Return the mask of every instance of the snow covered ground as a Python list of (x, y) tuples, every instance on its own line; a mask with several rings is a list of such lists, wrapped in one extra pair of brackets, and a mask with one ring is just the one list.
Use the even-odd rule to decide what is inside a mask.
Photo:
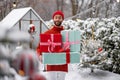
[[(91, 73), (89, 68), (85, 68), (77, 69), (77, 65), (69, 65), (69, 71), (67, 74), (66, 72), (66, 76), (64, 72), (63, 75), (64, 77), (65, 75), (65, 79), (64, 80), (116, 80), (120, 80), (120, 75), (118, 74), (117, 74), (110, 72), (97, 69), (95, 69), (93, 73)], [(43, 74), (47, 79), (48, 80), (63, 80), (63, 79), (63, 77), (59, 75), (60, 74), (63, 74), (61, 72), (57, 73), (58, 72), (41, 72), (41, 74)], [(59, 79), (54, 79), (54, 78), (58, 73), (58, 75), (58, 77), (62, 77)], [(51, 74), (53, 75), (53, 78), (50, 77), (52, 77)]]
[(90, 73), (90, 69), (82, 69), (81, 71), (77, 72), (70, 72), (66, 74), (65, 80), (120, 80), (120, 75), (112, 73), (113, 72), (104, 71), (96, 69), (98, 70), (94, 70), (96, 71), (94, 73)]

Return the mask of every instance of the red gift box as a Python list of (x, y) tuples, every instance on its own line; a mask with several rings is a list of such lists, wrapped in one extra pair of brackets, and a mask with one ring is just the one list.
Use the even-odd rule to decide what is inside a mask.
[(62, 38), (61, 34), (40, 34), (40, 48), (41, 52), (59, 52), (59, 51), (62, 47)]

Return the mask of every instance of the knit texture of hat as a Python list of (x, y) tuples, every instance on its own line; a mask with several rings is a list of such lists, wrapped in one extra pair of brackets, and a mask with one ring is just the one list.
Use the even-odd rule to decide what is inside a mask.
[(55, 15), (61, 15), (64, 20), (64, 15), (62, 11), (57, 11), (55, 12), (54, 12), (52, 17), (53, 19)]

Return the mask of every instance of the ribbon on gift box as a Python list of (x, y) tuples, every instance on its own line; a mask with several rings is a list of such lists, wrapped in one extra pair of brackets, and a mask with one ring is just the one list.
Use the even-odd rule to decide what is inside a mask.
[(65, 50), (67, 51), (62, 51), (64, 50), (62, 49), (58, 52), (61, 53), (59, 52), (65, 52), (66, 54), (66, 63), (70, 63), (70, 49)]
[[(70, 45), (75, 44), (79, 44), (80, 42), (81, 41), (70, 42), (69, 39), (69, 34), (70, 33), (66, 32), (66, 40), (67, 41), (63, 42), (63, 47), (61, 51), (64, 51), (66, 52), (66, 63), (70, 63)], [(65, 50), (63, 50), (63, 49), (64, 49)]]
[(70, 52), (66, 52), (66, 62), (67, 64), (70, 63)]
[(70, 45), (75, 44), (79, 44), (80, 42), (81, 41), (70, 42), (69, 39), (69, 34), (70, 33), (66, 32), (66, 40), (67, 41), (63, 42), (63, 49), (65, 50), (70, 49)]
[[(48, 45), (48, 51), (50, 52), (54, 50), (55, 46), (58, 46), (62, 44), (60, 43), (58, 43), (54, 42), (54, 34), (51, 34), (51, 41), (49, 38), (47, 42), (41, 42), (40, 45), (46, 45), (44, 46)], [(51, 51), (50, 49), (51, 46)]]

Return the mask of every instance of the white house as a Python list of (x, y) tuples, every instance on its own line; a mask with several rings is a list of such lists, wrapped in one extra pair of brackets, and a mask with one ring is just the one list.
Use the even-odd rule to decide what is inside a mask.
[(47, 26), (41, 17), (34, 11), (36, 10), (34, 10), (30, 7), (26, 7), (28, 8), (24, 8), (14, 9), (0, 22), (1, 26), (0, 27), (4, 27), (9, 29), (12, 30), (18, 30), (28, 32), (28, 29), (31, 23), (35, 25), (36, 34), (35, 32), (34, 36), (34, 40), (33, 45), (36, 46), (37, 46), (37, 45), (39, 41), (39, 35), (42, 31), (43, 32), (49, 28)]

